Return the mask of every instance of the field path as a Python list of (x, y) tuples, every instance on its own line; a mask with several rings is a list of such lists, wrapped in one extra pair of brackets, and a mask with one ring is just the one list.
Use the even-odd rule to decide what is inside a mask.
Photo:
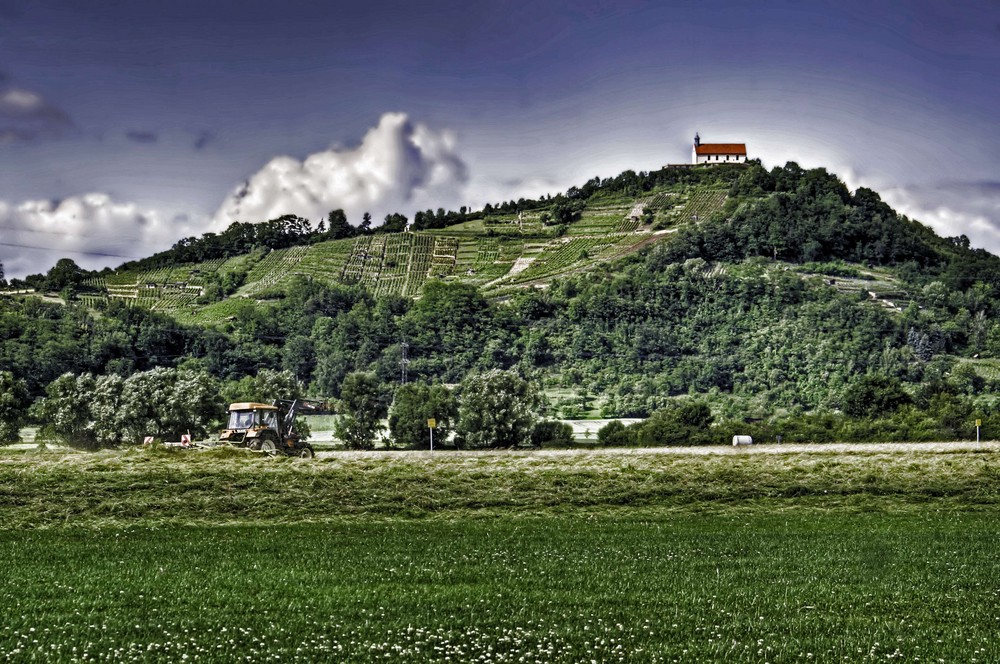
[(376, 458), (388, 456), (430, 456), (435, 454), (446, 456), (505, 456), (514, 455), (544, 457), (620, 456), (625, 457), (664, 455), (680, 456), (818, 454), (941, 453), (972, 451), (1000, 452), (1000, 441), (988, 441), (977, 444), (973, 441), (955, 441), (951, 442), (909, 443), (840, 443), (818, 444), (766, 444), (746, 446), (688, 446), (616, 448), (567, 449), (509, 450), (418, 451), (406, 450), (340, 451), (317, 452), (317, 457), (322, 458), (352, 457), (357, 458)]
[(636, 219), (640, 219), (643, 213), (644, 208), (645, 208), (651, 200), (648, 198), (643, 198), (636, 201), (632, 208), (627, 216)]

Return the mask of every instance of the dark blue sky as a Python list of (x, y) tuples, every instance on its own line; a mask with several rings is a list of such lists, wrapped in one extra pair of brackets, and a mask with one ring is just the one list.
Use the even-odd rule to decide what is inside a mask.
[[(707, 141), (742, 141), (769, 166), (792, 160), (837, 171), (852, 186), (871, 185), (895, 205), (947, 235), (967, 233), (978, 246), (1000, 251), (1000, 139), (995, 120), (1000, 93), (1000, 3), (884, 2), (364, 2), (0, 2), (0, 259), (11, 276), (44, 269), (62, 254), (90, 267), (148, 254), (182, 237), (279, 210), (312, 215), (340, 206), (353, 215), (471, 204), (561, 190), (590, 178), (686, 161), (695, 130)], [(230, 195), (249, 178), (246, 196)]]

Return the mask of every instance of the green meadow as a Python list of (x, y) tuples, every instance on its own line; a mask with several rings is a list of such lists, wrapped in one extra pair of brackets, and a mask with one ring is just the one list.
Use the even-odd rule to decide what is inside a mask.
[(16, 661), (244, 661), (579, 662), (998, 661), (1000, 612), (996, 451), (674, 455), (650, 451), (626, 453), (346, 454), (308, 462), (222, 452), (129, 451), (96, 454), (6, 453), (0, 456), (0, 555), (5, 561), (0, 590), (0, 658)]

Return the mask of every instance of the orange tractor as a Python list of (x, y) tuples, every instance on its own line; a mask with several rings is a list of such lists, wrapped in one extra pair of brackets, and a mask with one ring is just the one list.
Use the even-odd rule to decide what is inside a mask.
[(227, 428), (220, 432), (219, 442), (272, 454), (280, 453), (289, 456), (297, 456), (303, 458), (312, 458), (315, 454), (313, 448), (306, 440), (306, 436), (296, 432), (295, 423), (297, 415), (304, 411), (316, 414), (326, 414), (330, 412), (324, 403), (301, 400), (277, 400), (269, 404), (250, 402), (231, 403), (228, 409), (229, 415)]

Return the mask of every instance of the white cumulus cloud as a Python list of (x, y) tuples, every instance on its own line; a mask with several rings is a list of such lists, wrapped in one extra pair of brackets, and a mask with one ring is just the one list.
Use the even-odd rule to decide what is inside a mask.
[[(97, 192), (58, 200), (29, 200), (15, 204), (0, 200), (0, 260), (8, 278), (20, 278), (33, 273), (44, 273), (60, 258), (70, 258), (85, 269), (99, 269), (146, 256), (168, 248), (182, 237), (223, 229), (235, 220), (257, 222), (293, 213), (317, 222), (333, 209), (343, 208), (354, 225), (360, 223), (363, 212), (372, 212), (376, 224), (388, 213), (397, 211), (409, 215), (420, 209), (462, 205), (462, 195), (467, 179), (467, 167), (456, 151), (456, 138), (451, 132), (434, 130), (411, 120), (403, 113), (386, 113), (355, 148), (333, 148), (310, 155), (301, 161), (291, 157), (275, 157), (226, 198), (213, 219), (178, 217), (168, 219), (156, 211)], [(19, 116), (33, 118), (58, 113), (39, 96), (23, 90), (0, 89), (0, 144), (5, 138), (3, 120)]]
[(21, 277), (34, 273), (44, 273), (61, 258), (69, 258), (85, 269), (98, 269), (148, 255), (169, 247), (172, 243), (193, 231), (193, 224), (185, 220), (164, 220), (155, 211), (143, 209), (134, 203), (116, 201), (104, 193), (91, 193), (55, 201), (31, 200), (14, 205), (0, 200), (0, 261), (8, 278)]
[(356, 225), (364, 212), (371, 212), (377, 223), (386, 214), (399, 211), (411, 217), (414, 210), (453, 206), (460, 202), (461, 194), (467, 179), (467, 167), (457, 152), (455, 136), (448, 130), (438, 131), (413, 121), (404, 113), (385, 113), (376, 126), (368, 131), (359, 145), (353, 148), (332, 148), (309, 155), (303, 161), (286, 155), (274, 158), (229, 195), (215, 215), (216, 224), (223, 227), (234, 221), (258, 222), (293, 213), (318, 223), (330, 210), (341, 208), (346, 212), (350, 221)]

